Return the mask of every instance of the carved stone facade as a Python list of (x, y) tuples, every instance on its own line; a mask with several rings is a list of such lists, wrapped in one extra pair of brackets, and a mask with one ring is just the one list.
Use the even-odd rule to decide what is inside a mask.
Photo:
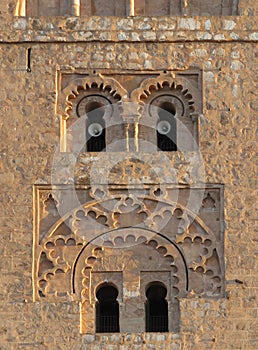
[[(179, 299), (189, 297), (200, 297), (219, 298), (224, 296), (225, 290), (224, 276), (222, 187), (215, 186), (204, 189), (195, 189), (195, 204), (198, 197), (203, 198), (200, 210), (197, 216), (188, 209), (191, 195), (189, 187), (174, 188), (170, 187), (159, 188), (152, 186), (139, 187), (103, 186), (92, 188), (77, 188), (75, 197), (73, 189), (58, 187), (53, 189), (38, 185), (35, 189), (35, 200), (37, 204), (34, 244), (34, 300), (55, 302), (77, 300), (81, 302), (81, 333), (95, 333), (95, 315), (96, 291), (99, 285), (105, 282), (111, 283), (117, 286), (121, 310), (120, 319), (122, 332), (144, 332), (145, 318), (144, 314), (145, 294), (147, 285), (156, 280), (162, 282), (167, 287), (170, 314), (170, 331), (178, 331), (180, 322), (178, 311), (174, 312), (173, 305), (178, 309)], [(81, 199), (81, 205), (75, 209), (76, 197)], [(69, 207), (65, 203), (69, 197)], [(65, 213), (61, 218), (58, 213)], [(89, 199), (84, 203), (85, 198)]]
[[(118, 322), (121, 332), (145, 332), (147, 323), (146, 299), (147, 287), (160, 282), (166, 290), (166, 302), (168, 306), (168, 332), (180, 332), (180, 299), (189, 297), (220, 298), (225, 296), (224, 264), (223, 203), (223, 185), (208, 185), (200, 187), (204, 171), (198, 145), (198, 123), (202, 110), (202, 73), (198, 68), (177, 72), (169, 71), (153, 72), (119, 71), (87, 72), (60, 68), (57, 73), (56, 113), (60, 120), (60, 147), (53, 160), (52, 183), (61, 182), (64, 167), (59, 165), (59, 158), (68, 152), (74, 156), (73, 173), (66, 176), (75, 180), (75, 186), (35, 187), (36, 223), (34, 241), (34, 300), (56, 302), (73, 300), (80, 302), (80, 333), (95, 334), (97, 330), (98, 290), (105, 284), (117, 289)], [(172, 153), (188, 158), (188, 170), (190, 174), (188, 184), (179, 186), (178, 174), (170, 181), (160, 174), (155, 174), (155, 167), (143, 159), (146, 152), (159, 163), (165, 150), (163, 163), (167, 166)], [(91, 154), (96, 155), (105, 167), (106, 176), (99, 182), (100, 169), (95, 163), (95, 180), (87, 168)], [(78, 173), (78, 164), (82, 163), (82, 157), (86, 158), (86, 167)], [(96, 134), (91, 134), (91, 128), (98, 128)], [(99, 149), (99, 137), (104, 135)], [(112, 162), (109, 153), (115, 155)]]
[[(171, 135), (178, 150), (183, 151), (192, 151), (198, 149), (198, 118), (202, 111), (202, 105), (201, 72), (197, 68), (179, 73), (166, 71), (149, 73), (143, 71), (121, 72), (107, 71), (99, 73), (95, 70), (91, 73), (85, 74), (80, 70), (79, 74), (68, 70), (58, 70), (57, 114), (61, 120), (61, 151), (67, 152), (73, 152), (84, 143), (86, 144), (87, 134), (77, 131), (81, 126), (71, 126), (81, 117), (89, 118), (89, 113), (85, 113), (86, 107), (94, 104), (95, 111), (103, 109), (103, 123), (106, 134), (105, 151), (111, 152), (118, 151), (141, 151), (150, 152), (159, 149), (156, 138), (157, 124), (161, 119), (160, 112), (165, 111), (166, 105), (174, 110), (168, 111), (175, 120), (175, 135)], [(87, 147), (83, 150), (87, 151)]]
[(143, 350), (156, 349), (179, 350), (255, 350), (257, 346), (257, 260), (255, 246), (257, 240), (255, 228), (256, 178), (254, 163), (256, 149), (257, 81), (257, 0), (179, 1), (98, 1), (0, 1), (0, 109), (1, 113), (0, 144), (0, 269), (0, 350)]

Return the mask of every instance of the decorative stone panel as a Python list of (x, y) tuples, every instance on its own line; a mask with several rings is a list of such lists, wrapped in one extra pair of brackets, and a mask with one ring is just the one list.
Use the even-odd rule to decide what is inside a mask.
[(181, 298), (197, 297), (223, 298), (225, 290), (224, 281), (222, 187), (218, 185), (210, 185), (204, 188), (194, 188), (196, 201), (201, 198), (198, 213), (189, 209), (190, 189), (185, 186), (178, 188), (171, 186), (163, 186), (162, 190), (156, 186), (121, 188), (121, 186), (95, 187), (94, 190), (84, 185), (74, 189), (68, 186), (57, 186), (53, 187), (36, 185), (34, 189), (35, 209), (34, 260), (33, 282), (34, 288), (34, 300), (55, 302), (69, 300), (81, 301), (81, 333), (95, 333), (94, 312), (96, 300), (96, 287), (106, 282), (114, 284), (119, 291), (121, 330), (136, 332), (140, 324), (144, 327), (144, 307), (146, 286), (153, 281), (161, 281), (168, 290), (167, 301), (175, 308), (177, 317), (173, 319), (173, 309), (169, 308), (170, 331), (179, 330), (179, 314), (178, 303)]
[(123, 72), (107, 71), (91, 71), (60, 69), (57, 73), (57, 88), (56, 113), (61, 123), (60, 147), (61, 151), (77, 153), (85, 149), (87, 142), (83, 120), (88, 120), (87, 107), (91, 102), (103, 109), (103, 118), (106, 124), (106, 151), (146, 151), (151, 152), (157, 150), (156, 129), (159, 118), (158, 111), (164, 108), (164, 103), (173, 106), (177, 137), (176, 143), (179, 150), (184, 151), (192, 151), (198, 147), (198, 122), (199, 116), (202, 112), (202, 77), (200, 69), (192, 69), (179, 72), (168, 71), (154, 72), (142, 72), (129, 71)]

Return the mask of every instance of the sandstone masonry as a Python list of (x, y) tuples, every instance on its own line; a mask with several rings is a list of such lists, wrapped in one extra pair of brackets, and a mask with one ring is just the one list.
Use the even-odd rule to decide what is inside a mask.
[[(14, 16), (17, 2), (0, 0), (0, 108), (1, 112), (0, 165), (1, 200), (0, 205), (0, 350), (37, 349), (111, 350), (144, 349), (197, 350), (220, 349), (249, 350), (257, 348), (257, 233), (254, 226), (257, 180), (255, 162), (256, 147), (257, 101), (257, 2), (253, 0), (239, 1), (237, 12), (226, 16), (194, 13), (185, 7), (185, 13), (156, 17), (154, 3), (150, 4), (151, 16), (99, 16), (65, 16), (57, 12), (54, 16)], [(206, 266), (211, 266), (217, 277), (211, 288), (208, 278), (204, 284), (204, 291), (198, 291), (199, 282), (186, 292), (185, 281), (175, 274), (172, 287), (179, 289), (179, 313), (168, 316), (177, 320), (169, 332), (144, 332), (144, 311), (136, 271), (141, 271), (142, 281), (149, 283), (148, 274), (142, 266), (147, 264), (144, 256), (128, 268), (127, 283), (123, 289), (119, 266), (125, 265), (125, 254), (140, 256), (137, 246), (122, 255), (91, 250), (89, 255), (84, 251), (77, 260), (82, 273), (74, 274), (74, 291), (68, 277), (65, 283), (59, 277), (64, 274), (55, 267), (55, 283), (51, 284), (52, 276), (48, 276), (48, 285), (45, 289), (43, 274), (50, 270), (49, 263), (58, 264), (62, 258), (71, 265), (77, 249), (85, 245), (86, 237), (74, 244), (68, 232), (65, 242), (72, 250), (59, 248), (61, 233), (55, 229), (57, 221), (58, 189), (74, 186), (86, 214), (93, 211), (107, 229), (126, 227), (132, 218), (124, 215), (126, 206), (133, 205), (125, 199), (140, 198), (143, 189), (149, 191), (145, 206), (150, 226), (157, 222), (152, 214), (155, 200), (161, 203), (162, 194), (171, 207), (177, 188), (182, 208), (188, 198), (187, 187), (203, 192), (197, 226), (199, 234), (193, 233), (194, 252), (199, 252), (198, 243), (215, 246), (219, 255), (211, 257), (207, 265), (205, 259), (198, 261), (196, 277), (202, 275)], [(176, 80), (187, 72), (188, 89), (195, 85), (198, 108), (198, 146), (205, 172), (198, 166), (195, 150), (190, 148), (185, 152), (151, 152), (129, 148), (125, 158), (123, 152), (89, 153), (84, 149), (75, 160), (73, 152), (65, 148), (63, 143), (66, 95), (61, 95), (72, 79), (88, 76), (112, 76), (129, 91), (140, 87), (142, 74), (156, 76), (162, 73)], [(85, 261), (90, 264), (92, 279), (96, 285), (107, 277), (103, 274), (112, 269), (112, 259), (116, 262), (111, 275), (125, 299), (138, 298), (137, 308), (121, 299), (124, 315), (129, 315), (124, 331), (117, 333), (95, 333), (94, 300), (87, 299), (88, 290), (94, 297), (95, 289), (87, 286), (88, 271), (83, 270)], [(158, 261), (163, 272), (168, 270), (167, 261), (163, 260), (165, 243), (159, 242), (156, 249), (151, 250), (151, 239), (147, 238), (151, 272), (156, 269), (154, 261)], [(108, 205), (96, 207), (95, 203), (102, 203), (100, 198), (111, 199), (127, 191), (131, 193), (121, 198), (121, 208), (113, 215), (105, 217)], [(76, 230), (84, 229), (78, 223), (81, 215), (68, 199)], [(184, 266), (176, 252), (171, 252), (181, 272)], [(184, 251), (191, 250), (189, 240), (186, 239)], [(112, 244), (127, 242), (119, 236), (120, 241), (113, 238)], [(45, 233), (47, 238), (39, 243), (36, 239)], [(180, 213), (175, 206), (171, 211), (171, 216)], [(52, 284), (55, 291), (68, 294), (52, 295)], [(165, 283), (167, 275), (156, 275)], [(103, 270), (103, 256), (109, 259)], [(134, 71), (135, 80), (127, 78)], [(177, 291), (172, 288), (170, 300)], [(193, 213), (184, 214), (185, 221)], [(53, 183), (53, 174), (59, 175)]]

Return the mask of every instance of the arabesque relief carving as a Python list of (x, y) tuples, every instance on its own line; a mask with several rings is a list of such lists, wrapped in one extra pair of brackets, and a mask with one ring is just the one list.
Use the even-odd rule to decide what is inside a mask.
[[(50, 223), (48, 231), (42, 231), (42, 224), (48, 217), (45, 213), (46, 202), (50, 198), (54, 201), (58, 189), (53, 189), (37, 186), (35, 190), (37, 201), (37, 215), (39, 219), (36, 226), (34, 240), (34, 300), (44, 299), (49, 300), (67, 299), (83, 300), (88, 297), (85, 284), (100, 257), (104, 265), (102, 272), (106, 271), (108, 258), (113, 251), (120, 252), (117, 257), (117, 261), (110, 270), (123, 273), (123, 265), (119, 259), (124, 252), (138, 250), (140, 245), (142, 253), (147, 249), (157, 250), (170, 264), (170, 268), (175, 266), (179, 283), (178, 296), (196, 295), (214, 297), (220, 297), (224, 294), (223, 275), (224, 271), (223, 260), (223, 238), (221, 232), (222, 213), (220, 207), (221, 188), (217, 187), (206, 190), (205, 198), (212, 195), (216, 199), (216, 206), (208, 208), (201, 206), (198, 216), (187, 209), (187, 189), (180, 188), (180, 203), (172, 200), (173, 195), (178, 189), (151, 187), (141, 191), (134, 189), (127, 191), (115, 186), (106, 187), (84, 188), (77, 191), (87, 192), (91, 199), (78, 207), (70, 208), (65, 215), (57, 216), (53, 223), (54, 216), (49, 217)], [(59, 192), (72, 191), (68, 189), (59, 189)], [(56, 210), (60, 212), (57, 201)]]
[[(142, 319), (140, 332), (144, 330), (146, 290), (156, 283), (166, 291), (166, 302), (168, 306), (168, 327), (170, 331), (178, 331), (180, 322), (179, 302), (181, 298), (201, 297), (218, 298), (224, 296), (223, 228), (222, 193), (223, 187), (219, 185), (196, 186), (196, 182), (203, 183), (204, 177), (201, 156), (198, 151), (198, 118), (202, 110), (200, 71), (171, 72), (133, 72), (124, 74), (107, 72), (59, 72), (57, 100), (57, 113), (61, 119), (61, 154), (56, 155), (52, 183), (60, 183), (60, 171), (68, 173), (70, 168), (58, 164), (63, 152), (69, 151), (73, 157), (72, 164), (67, 164), (72, 170), (71, 179), (75, 176), (76, 185), (34, 186), (35, 200), (34, 271), (33, 275), (34, 299), (54, 302), (72, 300), (80, 303), (81, 313), (80, 329), (82, 333), (94, 333), (96, 329), (95, 319), (99, 288), (110, 286), (116, 290), (120, 311), (120, 331), (138, 331), (136, 318)], [(172, 171), (162, 174), (156, 161), (169, 164), (170, 158), (165, 154), (176, 151)], [(158, 159), (150, 157), (160, 151)], [(105, 159), (105, 153), (99, 152), (109, 152), (109, 158)]]
[[(75, 190), (80, 203), (72, 199), (73, 191), (72, 187), (57, 186), (53, 187), (37, 186), (34, 189), (36, 204), (36, 222), (34, 238), (34, 268), (33, 279), (35, 300), (56, 301), (54, 302), (69, 300), (79, 301), (81, 306), (81, 333), (95, 333), (95, 315), (96, 293), (98, 286), (111, 282), (118, 290), (118, 299), (121, 309), (121, 328), (127, 331), (136, 331), (133, 321), (135, 317), (144, 317), (145, 290), (149, 284), (156, 280), (166, 287), (169, 307), (170, 331), (179, 330), (179, 302), (181, 298), (198, 296), (216, 298), (224, 296), (223, 236), (222, 231), (223, 215), (221, 206), (222, 186), (194, 189), (198, 197), (204, 198), (200, 203), (200, 209), (197, 215), (187, 207), (191, 197), (188, 187), (177, 188), (166, 185), (141, 186), (136, 184), (130, 187), (108, 185), (81, 186)], [(61, 204), (66, 202), (66, 198), (70, 198), (70, 204), (63, 209)], [(84, 203), (83, 198), (88, 198)]]

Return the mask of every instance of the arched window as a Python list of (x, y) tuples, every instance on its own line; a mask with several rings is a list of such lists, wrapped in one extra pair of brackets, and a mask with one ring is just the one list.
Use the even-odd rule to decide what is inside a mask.
[(113, 286), (109, 284), (105, 284), (100, 287), (97, 291), (96, 296), (98, 300), (96, 303), (96, 332), (99, 333), (119, 332), (119, 305), (117, 299), (118, 294), (118, 290)]
[(146, 294), (147, 300), (145, 305), (146, 321), (146, 332), (168, 332), (168, 306), (167, 302), (165, 298), (167, 294), (167, 290), (165, 286), (160, 282), (154, 282), (146, 289)]
[(177, 151), (176, 138), (177, 137), (176, 132), (176, 120), (175, 116), (176, 112), (175, 106), (170, 102), (166, 101), (168, 102), (163, 102), (158, 108), (158, 112), (159, 120), (157, 124), (157, 142), (158, 150), (163, 151)]
[(105, 122), (103, 118), (105, 111), (102, 105), (98, 102), (93, 102), (88, 103), (85, 107), (85, 110), (87, 114), (86, 131), (86, 147), (88, 152), (100, 152), (106, 149)]

